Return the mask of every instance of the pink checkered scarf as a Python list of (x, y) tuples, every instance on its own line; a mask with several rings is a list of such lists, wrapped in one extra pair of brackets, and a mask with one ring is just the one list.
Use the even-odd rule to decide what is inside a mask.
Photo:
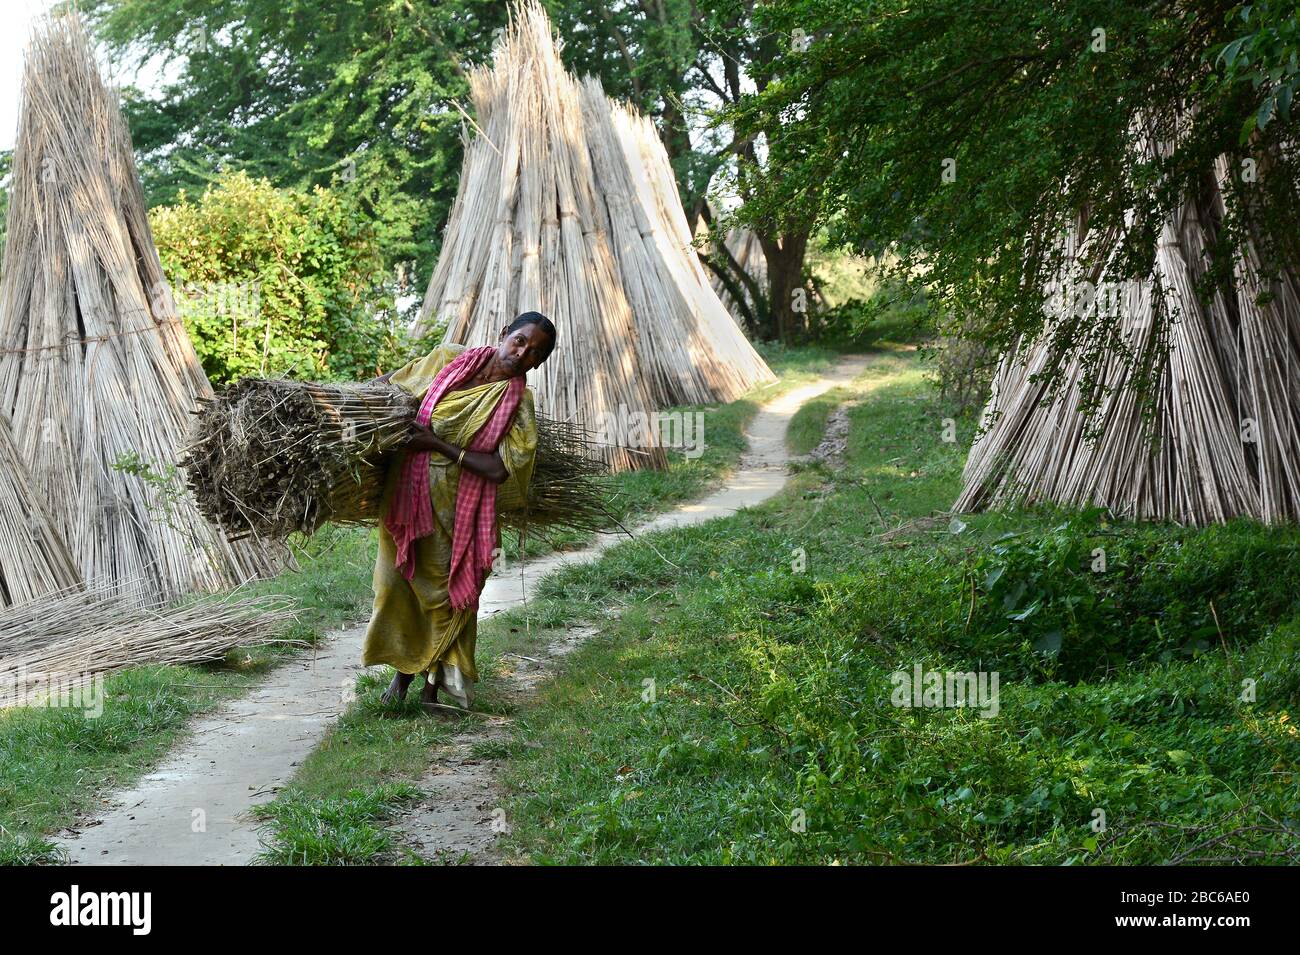
[[(462, 467), (457, 491), (449, 582), (452, 609), (478, 608), (478, 599), (490, 568), (498, 539), (496, 523), (496, 484)], [(431, 451), (407, 453), (394, 497), (383, 522), (396, 543), (396, 566), (407, 580), (413, 579), (415, 568), (414, 541), (433, 532), (433, 515), (428, 480)], [(427, 428), (433, 409), (446, 392), (469, 380), (488, 362), (496, 349), (492, 345), (465, 349), (438, 372), (426, 393), (414, 420)], [(523, 375), (512, 377), (490, 418), (466, 447), (471, 452), (493, 452), (512, 422), (526, 385)]]

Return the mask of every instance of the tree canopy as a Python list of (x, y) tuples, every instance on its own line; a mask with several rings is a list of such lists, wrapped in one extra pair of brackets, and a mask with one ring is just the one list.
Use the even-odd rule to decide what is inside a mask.
[(310, 190), (280, 189), (241, 172), (224, 175), (192, 200), (183, 190), (172, 205), (152, 208), (149, 222), (178, 307), (206, 372), (213, 381), (228, 382), (244, 376), (289, 375), (301, 378), (366, 379), (401, 364), (410, 348), (396, 314), (372, 223), (358, 209), (353, 196), (317, 187)]
[[(1001, 350), (1044, 327), (1043, 290), (1061, 265), (1059, 240), (1083, 213), (1092, 227), (1120, 234), (1118, 263), (1129, 278), (1149, 276), (1161, 219), (1201, 185), (1218, 155), (1230, 156), (1230, 168), (1260, 173), (1234, 177), (1241, 208), (1248, 210), (1265, 263), (1296, 262), (1296, 197), (1295, 118), (1289, 107), (1296, 74), (1295, 3), (1157, 2), (1140, 5), (1115, 0), (999, 1), (777, 0), (755, 8), (756, 30), (788, 38), (768, 83), (731, 113), (739, 137), (763, 134), (780, 157), (780, 175), (769, 177), (742, 211), (743, 218), (797, 221), (813, 211), (836, 242), (863, 254), (898, 253), (897, 270), (925, 285), (935, 309), (969, 322), (972, 310), (986, 316), (977, 328), (964, 328)], [(1082, 321), (1057, 328), (1062, 349), (1095, 330), (1094, 322)], [(1143, 156), (1138, 139), (1148, 132), (1172, 147), (1167, 154)], [(1220, 252), (1244, 241), (1244, 223), (1229, 224)]]
[(123, 62), (158, 66), (169, 79), (154, 98), (126, 89), (124, 105), (141, 161), (142, 177), (151, 203), (171, 203), (182, 188), (196, 193), (222, 169), (240, 169), (280, 186), (304, 188), (332, 183), (354, 195), (373, 225), (388, 264), (414, 259), (427, 277), (455, 191), (461, 156), (461, 115), (452, 103), (468, 98), (463, 64), (487, 57), (495, 28), (505, 23), (505, 5), (478, 0), (432, 3), (341, 0), (324, 4), (297, 0), (93, 0), (82, 5), (99, 39)]
[[(416, 286), (425, 284), (436, 260), (460, 170), (462, 115), (455, 104), (467, 104), (466, 66), (487, 60), (508, 5), (467, 0), (431, 4), (394, 0), (346, 0), (322, 6), (295, 0), (89, 0), (84, 6), (97, 37), (128, 66), (159, 68), (168, 79), (154, 95), (126, 89), (126, 110), (141, 160), (142, 177), (151, 203), (171, 203), (182, 188), (196, 194), (222, 170), (240, 169), (285, 188), (331, 185), (354, 194), (372, 221), (387, 265), (413, 260)], [(724, 124), (709, 124), (714, 110), (741, 97), (752, 60), (771, 60), (777, 49), (771, 38), (750, 35), (754, 0), (546, 0), (568, 68), (597, 75), (610, 95), (627, 99), (655, 119), (677, 175), (683, 204), (691, 225), (706, 208), (704, 197), (726, 166), (752, 158), (752, 143), (735, 141)], [(800, 284), (808, 230), (789, 236), (771, 235), (760, 225), (771, 258), (777, 258), (770, 297), (788, 313), (790, 286)], [(758, 331), (774, 336), (790, 322), (772, 321), (765, 309)], [(753, 175), (739, 183), (741, 195), (762, 182)]]

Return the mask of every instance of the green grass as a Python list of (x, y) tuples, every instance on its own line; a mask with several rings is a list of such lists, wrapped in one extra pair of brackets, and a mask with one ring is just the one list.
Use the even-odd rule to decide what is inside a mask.
[(365, 790), (351, 790), (334, 797), (308, 799), (298, 795), (276, 800), (263, 814), (264, 818), (273, 819), (277, 829), (284, 836), (275, 846), (258, 858), (260, 863), (278, 865), (335, 865), (370, 864), (374, 859), (395, 852), (390, 834), (379, 824), (390, 816), (394, 805), (418, 798), (420, 791), (411, 785), (387, 785)]
[(830, 415), (843, 403), (848, 392), (842, 388), (834, 388), (824, 394), (804, 403), (792, 417), (787, 430), (786, 439), (787, 448), (794, 454), (803, 455), (813, 450), (820, 442), (824, 434)]
[[(889, 354), (859, 380), (845, 468), (807, 467), (778, 499), (720, 522), (656, 535), (656, 547), (681, 567), (669, 567), (646, 546), (628, 545), (551, 578), (529, 610), (535, 625), (592, 620), (603, 626), (520, 718), (506, 780), (513, 794), (507, 850), (535, 863), (660, 863), (995, 862), (1060, 864), (1294, 860), (1297, 832), (1295, 774), (1300, 745), (1288, 712), (1300, 691), (1300, 564), (1294, 559), (1300, 531), (1241, 523), (1205, 530), (1115, 524), (1096, 512), (1040, 511), (970, 516), (953, 525), (943, 513), (956, 495), (970, 420), (958, 421), (958, 444), (942, 441), (944, 417), (913, 356)], [(979, 709), (894, 707), (892, 675), (920, 663), (927, 669), (999, 673), (998, 715), (984, 719)], [(1242, 702), (1243, 680), (1254, 680), (1255, 702)], [(520, 626), (519, 611), (492, 627)], [(1106, 569), (1095, 570), (1097, 548), (1105, 549)]]
[[(670, 465), (664, 470), (639, 470), (613, 475), (607, 479), (610, 512), (624, 524), (669, 510), (680, 504), (706, 495), (728, 473), (735, 469), (746, 446), (743, 431), (761, 405), (787, 391), (813, 381), (834, 365), (839, 356), (835, 351), (814, 346), (785, 347), (777, 343), (759, 344), (758, 349), (778, 379), (733, 402), (665, 409), (665, 413), (703, 413), (703, 453), (688, 455), (681, 450), (666, 448)], [(578, 549), (593, 541), (595, 534), (568, 530), (529, 535), (523, 549), (529, 559), (556, 551)], [(503, 550), (508, 560), (518, 559), (520, 551), (517, 533), (503, 533)]]
[[(243, 692), (291, 652), (287, 647), (273, 646), (232, 651), (223, 662), (209, 665), (133, 668), (106, 677), (104, 708), (98, 718), (70, 709), (20, 708), (0, 710), (0, 865), (59, 860), (46, 835), (74, 823), (79, 816), (98, 810), (100, 793), (132, 784), (163, 756), (193, 719)], [(309, 542), (298, 556), (301, 569), (258, 584), (253, 591), (289, 594), (301, 610), (299, 620), (283, 635), (312, 643), (328, 630), (360, 617), (369, 609), (369, 584), (374, 546), (368, 532), (333, 530)]]

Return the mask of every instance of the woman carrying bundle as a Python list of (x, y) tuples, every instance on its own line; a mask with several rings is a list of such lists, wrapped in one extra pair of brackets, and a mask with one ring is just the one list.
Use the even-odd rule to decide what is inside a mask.
[(474, 660), (478, 599), (498, 548), (497, 491), (521, 501), (531, 479), (538, 437), (532, 392), (525, 386), (525, 374), (547, 359), (555, 345), (556, 331), (549, 319), (537, 312), (524, 312), (502, 330), (497, 346), (444, 345), (377, 380), (387, 381), (422, 399), (410, 443), (389, 471), (382, 504), (379, 551), (373, 577), (375, 597), (363, 653), (363, 666), (388, 664), (398, 670), (383, 697), (385, 704), (403, 698), (416, 672), (426, 674), (420, 703), (432, 711), (438, 704), (438, 690), (467, 710), (477, 673)]

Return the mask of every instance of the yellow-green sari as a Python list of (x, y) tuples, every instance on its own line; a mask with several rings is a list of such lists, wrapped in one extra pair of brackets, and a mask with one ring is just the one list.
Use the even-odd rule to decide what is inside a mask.
[[(477, 625), (476, 609), (452, 610), (448, 590), (455, 503), (460, 469), (452, 460), (432, 451), (429, 482), (434, 523), (434, 533), (413, 543), (416, 562), (414, 578), (408, 582), (395, 567), (396, 547), (389, 532), (379, 524), (380, 545), (373, 576), (374, 603), (363, 652), (363, 666), (387, 664), (406, 674), (429, 670), (439, 689), (466, 709), (472, 701), (472, 684), (479, 679), (474, 659)], [(496, 448), (510, 477), (497, 488), (497, 511), (522, 503), (531, 480), (538, 437), (533, 393), (525, 388), (513, 423)], [(432, 411), (429, 427), (445, 440), (463, 448), (485, 424), (505, 392), (508, 379), (446, 393)], [(454, 344), (441, 346), (400, 368), (389, 380), (417, 398), (423, 397), (437, 373), (466, 346)], [(381, 505), (385, 514), (394, 493), (403, 459), (399, 454), (390, 467)]]

